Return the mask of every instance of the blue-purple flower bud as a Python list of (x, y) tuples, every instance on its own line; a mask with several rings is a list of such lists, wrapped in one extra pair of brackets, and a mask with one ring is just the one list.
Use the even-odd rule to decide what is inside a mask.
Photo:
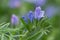
[(11, 18), (11, 21), (12, 25), (17, 25), (19, 23), (19, 19), (18, 18), (14, 13)]
[(26, 22), (24, 23), (28, 23), (28, 21), (26, 17), (24, 16), (22, 16), (22, 19)]
[(34, 16), (32, 11), (29, 11), (28, 18), (31, 22), (34, 20)]

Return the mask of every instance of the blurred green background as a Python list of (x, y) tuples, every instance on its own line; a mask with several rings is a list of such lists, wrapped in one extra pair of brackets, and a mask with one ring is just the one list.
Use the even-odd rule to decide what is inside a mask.
[[(13, 14), (16, 14), (19, 18), (23, 15), (27, 13), (31, 10), (34, 11), (34, 9), (38, 6), (40, 6), (42, 10), (44, 10), (46, 15), (48, 16), (49, 22), (51, 22), (51, 24), (53, 27), (52, 32), (51, 33), (47, 35), (47, 37), (44, 36), (41, 40), (60, 40), (60, 0), (45, 0), (45, 2), (46, 3), (42, 4), (43, 2), (38, 5), (37, 6), (38, 2), (35, 0), (28, 0), (30, 1), (26, 0), (22, 0), (18, 1), (21, 2), (15, 6), (17, 7), (11, 7), (12, 3), (10, 6), (9, 4), (10, 0), (0, 0), (0, 23), (6, 22), (10, 22), (11, 18), (12, 13)], [(19, 5), (19, 6), (18, 7), (18, 5)]]

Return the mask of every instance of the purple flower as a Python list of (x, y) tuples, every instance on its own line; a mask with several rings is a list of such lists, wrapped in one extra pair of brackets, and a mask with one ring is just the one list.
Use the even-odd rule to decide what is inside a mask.
[(50, 19), (53, 15), (54, 17), (54, 15), (57, 11), (58, 9), (54, 6), (48, 6), (45, 10), (46, 12), (46, 14)]
[(28, 19), (24, 16), (22, 16), (22, 19), (26, 22), (24, 23), (28, 23)]
[(11, 22), (13, 25), (17, 25), (19, 21), (18, 17), (14, 14), (13, 14), (11, 18)]
[(24, 0), (24, 1), (36, 4), (36, 5), (41, 6), (45, 5), (46, 1), (47, 0)]
[(39, 19), (43, 17), (44, 17), (44, 11), (42, 11), (40, 7), (36, 7), (35, 12), (35, 19)]
[(20, 5), (20, 0), (9, 0), (9, 4), (8, 2), (9, 6), (9, 7), (14, 8), (21, 6)]
[(30, 12), (25, 16), (22, 16), (22, 18), (27, 24), (29, 19), (31, 22), (32, 22), (34, 18), (34, 16), (32, 11), (28, 11)]
[(22, 17), (25, 22), (28, 23), (28, 18), (32, 23), (34, 19), (40, 20), (39, 19), (43, 17), (44, 17), (44, 12), (43, 10), (42, 12), (40, 7), (36, 7), (35, 11), (34, 12), (30, 11), (29, 12), (27, 16), (26, 17), (24, 16)]
[(33, 12), (31, 11), (29, 11), (28, 18), (31, 22), (33, 21), (34, 17)]
[(36, 5), (40, 6), (39, 5), (41, 6), (45, 4), (46, 2), (46, 0), (36, 0)]

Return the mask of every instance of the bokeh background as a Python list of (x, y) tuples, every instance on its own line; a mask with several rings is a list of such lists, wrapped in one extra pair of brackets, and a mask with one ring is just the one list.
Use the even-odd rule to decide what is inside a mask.
[(46, 15), (47, 15), (49, 20), (51, 21), (48, 21), (52, 23), (51, 24), (53, 27), (52, 32), (48, 35), (49, 36), (41, 39), (44, 40), (60, 40), (60, 0), (0, 0), (0, 23), (6, 22), (10, 22), (11, 20), (11, 15), (14, 14), (18, 16), (19, 18), (23, 15), (27, 14), (30, 10), (33, 11), (34, 11), (37, 6), (40, 6), (42, 10), (44, 10)]

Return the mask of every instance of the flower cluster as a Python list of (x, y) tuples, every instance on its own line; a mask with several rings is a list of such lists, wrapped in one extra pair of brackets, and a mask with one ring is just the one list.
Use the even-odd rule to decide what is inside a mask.
[[(29, 11), (27, 15), (26, 16), (22, 16), (22, 20), (23, 19), (25, 23), (28, 23), (29, 20), (31, 23), (35, 20), (33, 19), (40, 20), (43, 16), (44, 18), (44, 11), (42, 11), (40, 7), (36, 7), (35, 11), (33, 12), (34, 11)], [(18, 17), (17, 16), (13, 14), (11, 20), (12, 25), (13, 24), (17, 24), (18, 22)]]
[[(43, 12), (40, 7), (36, 7), (35, 10), (36, 11), (29, 11), (27, 15), (26, 13), (26, 15), (21, 17), (20, 20), (21, 23), (20, 26), (23, 25), (25, 28), (26, 26), (26, 29), (30, 32), (36, 28), (37, 26), (37, 28), (44, 27), (48, 27), (50, 24), (46, 21), (47, 19), (45, 16), (44, 10)], [(14, 27), (19, 23), (19, 19), (18, 18), (14, 13), (11, 18), (11, 23)]]
[(43, 16), (44, 18), (44, 11), (42, 11), (40, 7), (36, 7), (35, 11), (34, 12), (30, 11), (29, 12), (26, 18), (25, 16), (23, 17), (22, 17), (27, 24), (28, 20), (26, 19), (29, 19), (32, 23), (34, 19), (40, 20)]
[(28, 16), (23, 16), (22, 18), (27, 24), (29, 19), (31, 22), (34, 20), (34, 16), (32, 11), (28, 11), (30, 12), (26, 15)]

